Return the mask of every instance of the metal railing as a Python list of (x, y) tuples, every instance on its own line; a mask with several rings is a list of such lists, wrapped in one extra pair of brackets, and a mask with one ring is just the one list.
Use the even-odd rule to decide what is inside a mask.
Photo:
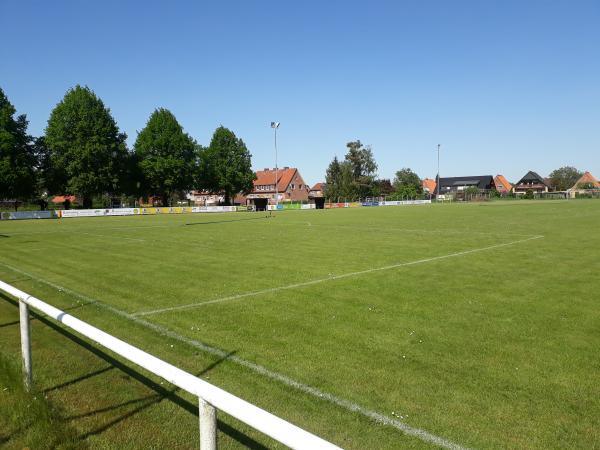
[(292, 449), (313, 450), (317, 449), (332, 450), (340, 448), (264, 410), (213, 385), (107, 333), (8, 284), (0, 281), (0, 289), (19, 300), (21, 343), (24, 383), (29, 390), (33, 386), (29, 315), (29, 308), (33, 308), (117, 354), (199, 398), (199, 425), (201, 450), (215, 450), (217, 446), (217, 409), (224, 412)]

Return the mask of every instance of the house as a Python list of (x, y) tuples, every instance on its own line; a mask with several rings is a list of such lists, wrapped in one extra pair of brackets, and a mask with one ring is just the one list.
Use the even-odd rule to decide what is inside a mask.
[[(254, 205), (257, 210), (266, 209), (267, 204), (274, 204), (289, 201), (308, 201), (309, 190), (310, 188), (304, 181), (297, 168), (284, 167), (279, 169), (275, 169), (265, 168), (264, 170), (256, 172), (256, 178), (253, 183), (253, 189), (248, 195), (236, 197), (236, 202), (249, 205)], [(276, 200), (276, 192), (278, 196), (278, 203)]]
[(426, 178), (422, 180), (422, 185), (423, 191), (427, 194), (434, 195), (436, 192), (436, 181), (432, 179)]
[(574, 186), (569, 189), (569, 191), (586, 190), (593, 190), (600, 189), (600, 183), (590, 172), (586, 171), (583, 175), (574, 185)]
[(439, 190), (440, 195), (453, 194), (459, 193), (468, 188), (473, 187), (477, 188), (481, 191), (485, 191), (495, 189), (494, 177), (490, 175), (486, 175), (482, 176), (473, 176), (453, 177), (439, 178), (440, 185)]
[(188, 194), (187, 197), (190, 200), (197, 206), (211, 206), (223, 204), (225, 200), (225, 195), (202, 190), (203, 191), (193, 191)]
[(497, 191), (502, 194), (507, 194), (511, 192), (513, 187), (503, 175), (499, 174), (494, 177), (494, 181), (496, 188)]
[(513, 187), (513, 192), (518, 195), (522, 195), (529, 191), (536, 193), (549, 192), (550, 187), (547, 181), (537, 173), (533, 171), (529, 171), (526, 175), (521, 178)]

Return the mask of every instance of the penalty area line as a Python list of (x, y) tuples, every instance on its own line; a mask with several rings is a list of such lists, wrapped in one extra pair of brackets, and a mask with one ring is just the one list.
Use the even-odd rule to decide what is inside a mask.
[(376, 422), (393, 427), (403, 433), (440, 447), (452, 450), (469, 450), (468, 448), (419, 428), (411, 426), (404, 422), (364, 407), (359, 404), (321, 390), (293, 379), (287, 376), (213, 346), (200, 341), (189, 338), (161, 325), (147, 321), (117, 308), (85, 295), (41, 278), (0, 261), (0, 265), (5, 267), (12, 271), (72, 296), (88, 304), (100, 307), (114, 314), (165, 337), (175, 340), (207, 353), (226, 359), (265, 377), (279, 382), (311, 396), (328, 402), (351, 412), (357, 413)]
[(132, 313), (133, 316), (146, 316), (169, 312), (196, 308), (212, 304), (226, 302), (260, 295), (309, 286), (326, 282), (378, 272), (427, 263), (446, 259), (495, 249), (513, 245), (537, 239), (543, 238), (544, 236), (539, 235), (527, 238), (500, 244), (473, 249), (442, 255), (406, 262), (379, 267), (322, 278), (281, 286), (243, 293), (215, 299), (202, 302), (198, 302), (182, 305)]

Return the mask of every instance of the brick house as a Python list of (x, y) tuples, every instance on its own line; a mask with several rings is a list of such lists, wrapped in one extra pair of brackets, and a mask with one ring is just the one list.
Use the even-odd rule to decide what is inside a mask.
[(237, 203), (255, 206), (257, 210), (266, 209), (267, 204), (276, 204), (275, 194), (277, 192), (279, 199), (279, 203), (290, 201), (298, 202), (301, 201), (307, 202), (310, 188), (303, 179), (297, 168), (284, 167), (277, 170), (268, 168), (256, 172), (256, 179), (253, 183), (253, 189), (247, 196), (238, 195), (234, 201)]

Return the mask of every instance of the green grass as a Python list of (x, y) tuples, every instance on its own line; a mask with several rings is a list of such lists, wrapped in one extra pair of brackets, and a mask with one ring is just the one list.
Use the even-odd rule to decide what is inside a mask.
[(21, 370), (17, 363), (17, 358), (12, 358), (0, 352), (0, 444), (6, 447), (16, 448), (55, 449), (84, 449), (88, 447), (77, 437), (77, 433), (65, 423), (61, 416), (60, 410), (49, 402), (44, 392), (36, 390), (29, 392), (25, 390)]
[[(150, 216), (1, 222), (0, 278), (89, 322), (345, 448), (436, 448), (433, 444), (251, 369), (248, 362), (361, 407), (468, 448), (600, 448), (600, 309), (598, 305), (600, 262), (600, 202), (592, 200), (536, 201), (281, 212), (267, 219), (264, 213)], [(67, 412), (65, 423), (77, 431), (80, 441), (94, 448), (195, 448), (197, 444), (196, 400), (152, 376), (43, 320), (32, 322), (35, 384)], [(221, 413), (219, 444), (222, 448), (278, 446), (266, 437)], [(6, 298), (0, 302), (0, 342), (17, 355), (18, 349), (18, 309)], [(137, 322), (102, 305), (130, 314), (214, 301), (251, 292), (258, 294), (139, 317)], [(188, 341), (202, 342), (225, 353), (207, 353)], [(138, 320), (142, 319), (172, 334), (168, 338)], [(300, 284), (294, 288), (268, 291), (273, 288)]]

